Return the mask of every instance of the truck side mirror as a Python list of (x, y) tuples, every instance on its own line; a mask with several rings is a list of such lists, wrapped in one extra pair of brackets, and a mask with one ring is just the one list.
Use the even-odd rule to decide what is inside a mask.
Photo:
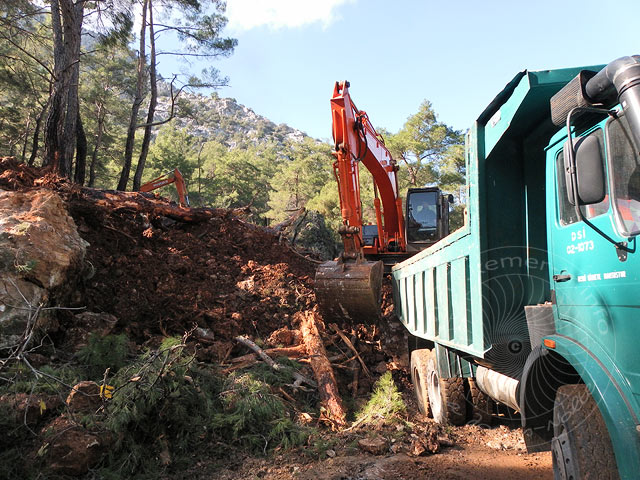
[(565, 177), (567, 189), (567, 194), (570, 204), (575, 206), (575, 197), (571, 161), (572, 157), (576, 159), (574, 163), (576, 171), (578, 200), (580, 205), (586, 205), (599, 203), (604, 200), (606, 193), (605, 185), (604, 166), (602, 151), (602, 147), (599, 139), (594, 134), (576, 139), (572, 153), (569, 140), (564, 145), (564, 157)]

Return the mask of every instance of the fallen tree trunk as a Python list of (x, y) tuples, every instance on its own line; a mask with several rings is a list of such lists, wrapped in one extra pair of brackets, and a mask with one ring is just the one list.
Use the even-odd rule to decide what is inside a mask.
[(318, 331), (316, 323), (316, 313), (312, 311), (296, 312), (294, 319), (300, 322), (300, 329), (303, 336), (303, 340), (310, 358), (310, 363), (317, 381), (321, 405), (326, 411), (326, 416), (333, 426), (340, 429), (346, 425), (346, 414), (337, 385), (332, 367), (328, 359), (324, 345)]
[(220, 214), (220, 210), (211, 208), (190, 208), (182, 207), (176, 204), (170, 204), (166, 200), (155, 198), (154, 194), (148, 194), (136, 192), (128, 192), (104, 190), (83, 187), (77, 191), (71, 192), (101, 207), (116, 211), (119, 210), (128, 210), (160, 216), (164, 216), (180, 222), (191, 223), (196, 223), (205, 221), (215, 216)]

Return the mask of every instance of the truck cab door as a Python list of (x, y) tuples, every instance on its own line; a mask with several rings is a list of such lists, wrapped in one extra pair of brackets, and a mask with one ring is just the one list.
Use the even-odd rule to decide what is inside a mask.
[(623, 212), (628, 197), (630, 172), (640, 161), (628, 135), (623, 132), (628, 127), (622, 118), (612, 119), (603, 122), (581, 136), (589, 139), (589, 144), (598, 146), (604, 165), (603, 172), (606, 188), (604, 198), (598, 203), (580, 206), (583, 215), (599, 232), (580, 218), (567, 193), (570, 177), (566, 175), (565, 148), (566, 136), (547, 149), (547, 227), (550, 269), (550, 286), (556, 321), (556, 332), (576, 339), (584, 345), (597, 344), (614, 356), (634, 358), (637, 341), (627, 342), (623, 335), (628, 334), (629, 339), (638, 336), (629, 322), (640, 305), (640, 297), (637, 293), (638, 284), (639, 254), (620, 251), (612, 242), (630, 241), (629, 230), (635, 228), (632, 224), (640, 217), (640, 209), (635, 213)]

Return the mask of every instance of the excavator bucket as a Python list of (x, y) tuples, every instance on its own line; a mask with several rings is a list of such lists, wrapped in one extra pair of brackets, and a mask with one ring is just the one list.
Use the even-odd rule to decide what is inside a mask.
[(338, 318), (367, 323), (372, 322), (380, 316), (380, 299), (383, 271), (383, 261), (372, 262), (360, 260), (354, 261), (329, 261), (322, 264), (317, 269), (315, 279), (315, 288), (317, 301), (324, 316), (329, 320)]

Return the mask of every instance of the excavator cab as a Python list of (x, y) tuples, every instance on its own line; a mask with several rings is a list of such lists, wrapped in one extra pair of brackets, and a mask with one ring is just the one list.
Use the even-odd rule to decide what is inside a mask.
[(406, 229), (407, 251), (415, 253), (432, 245), (449, 234), (449, 206), (453, 201), (453, 195), (443, 195), (438, 187), (409, 188), (406, 199)]

